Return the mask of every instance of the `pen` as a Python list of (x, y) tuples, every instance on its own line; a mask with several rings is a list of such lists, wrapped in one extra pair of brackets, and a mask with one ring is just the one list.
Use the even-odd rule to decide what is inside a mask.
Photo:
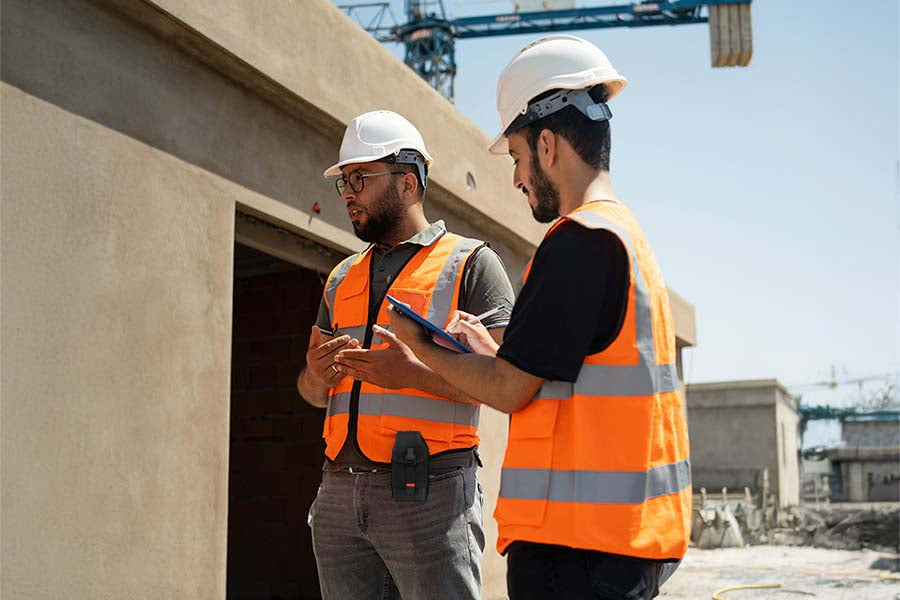
[(505, 305), (501, 304), (480, 314), (475, 317), (479, 322), (486, 318), (506, 308)]

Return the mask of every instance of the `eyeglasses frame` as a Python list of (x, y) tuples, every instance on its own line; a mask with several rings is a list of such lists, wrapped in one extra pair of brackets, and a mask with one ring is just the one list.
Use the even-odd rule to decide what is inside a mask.
[(355, 193), (360, 193), (363, 191), (365, 184), (364, 182), (366, 178), (389, 175), (404, 175), (410, 173), (406, 171), (388, 171), (377, 173), (362, 173), (357, 170), (350, 172), (350, 177), (355, 173), (359, 175), (360, 183), (359, 189), (356, 189), (350, 181), (349, 177), (342, 174), (335, 179), (335, 188), (339, 196), (343, 196), (343, 190), (349, 185), (350, 189)]

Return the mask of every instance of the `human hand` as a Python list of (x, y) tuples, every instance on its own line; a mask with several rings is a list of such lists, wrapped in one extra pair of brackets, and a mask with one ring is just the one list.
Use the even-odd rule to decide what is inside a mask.
[(317, 326), (313, 324), (306, 356), (307, 373), (319, 387), (332, 388), (346, 376), (337, 369), (333, 361), (338, 351), (348, 348), (355, 348), (359, 346), (359, 341), (346, 335), (335, 338), (322, 332)]
[(387, 348), (374, 350), (361, 348), (351, 349), (342, 349), (335, 357), (338, 371), (344, 375), (382, 387), (392, 389), (419, 387), (417, 380), (427, 368), (415, 356), (410, 348), (387, 329), (374, 325), (373, 332), (387, 344)]
[(463, 311), (456, 310), (452, 315), (446, 331), (459, 341), (466, 345), (476, 353), (491, 356), (495, 356), (499, 346), (486, 328), (477, 317)]
[(392, 335), (408, 346), (415, 353), (417, 349), (423, 345), (432, 343), (432, 338), (421, 325), (417, 323), (412, 319), (396, 311), (393, 307), (388, 307), (388, 313)]

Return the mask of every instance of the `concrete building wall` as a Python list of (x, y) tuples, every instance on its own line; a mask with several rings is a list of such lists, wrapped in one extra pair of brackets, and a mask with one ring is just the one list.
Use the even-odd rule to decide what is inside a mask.
[(799, 415), (792, 399), (785, 393), (780, 390), (776, 389), (778, 400), (775, 405), (775, 415), (778, 431), (778, 495), (781, 506), (798, 505), (800, 500), (800, 473), (798, 439)]
[(832, 499), (842, 501), (893, 501), (900, 500), (900, 446), (876, 447), (848, 446), (848, 447), (829, 450), (828, 457), (833, 465), (836, 478)]
[(840, 463), (843, 485), (843, 490), (846, 500), (853, 502), (896, 501), (900, 500), (900, 464), (895, 460), (871, 460), (849, 461)]
[[(12, 597), (220, 598), (225, 596), (232, 307), (232, 252), (236, 241), (322, 273), (340, 258), (365, 246), (353, 236), (342, 204), (320, 172), (335, 159), (344, 126), (355, 115), (376, 108), (396, 109), (418, 125), (437, 159), (425, 207), (429, 219), (444, 218), (452, 230), (491, 241), (516, 279), (545, 229), (532, 221), (521, 195), (510, 186), (511, 161), (485, 153), (488, 137), (325, 0), (254, 2), (239, 0), (2, 0), (2, 163), (2, 411), (2, 590)], [(485, 599), (505, 594), (505, 562), (493, 549), (497, 529), (493, 518), (508, 417), (486, 408), (481, 425), (487, 544), (484, 563)], [(679, 348), (694, 343), (693, 307), (673, 294)]]
[(121, 597), (144, 598), (224, 597), (227, 473), (228, 400), (233, 207), (225, 184), (203, 171), (2, 82), (2, 333), (2, 517), (3, 597), (36, 599)]
[(716, 490), (724, 486), (734, 489), (755, 485), (758, 470), (769, 467), (771, 477), (775, 477), (777, 465), (773, 449), (777, 447), (775, 421), (773, 411), (762, 406), (726, 408), (716, 407), (695, 407), (690, 404), (695, 394), (688, 385), (688, 416), (691, 447), (691, 465), (694, 488), (705, 487), (710, 490)]
[(863, 463), (862, 470), (865, 474), (867, 486), (867, 501), (900, 501), (900, 463), (896, 460)]
[(900, 441), (900, 428), (896, 421), (866, 420), (847, 420), (842, 423), (841, 435), (847, 446), (831, 452), (839, 467), (842, 486), (839, 497), (851, 501), (893, 501), (900, 500)]
[(763, 468), (768, 469), (770, 490), (777, 494), (781, 507), (798, 503), (800, 479), (797, 451), (797, 430), (798, 418), (794, 402), (775, 380), (760, 380), (687, 385), (687, 399), (693, 484), (696, 489), (701, 487), (716, 490), (724, 486), (731, 488), (757, 487), (761, 485), (759, 473)]
[(695, 313), (694, 306), (687, 301), (674, 291), (669, 289), (669, 297), (676, 330), (676, 355), (678, 376), (680, 381), (684, 383), (683, 355), (682, 350), (686, 347), (691, 347), (697, 344)]
[(846, 420), (842, 424), (841, 436), (847, 446), (874, 447), (895, 447), (900, 446), (900, 424), (896, 421), (861, 420), (857, 421)]

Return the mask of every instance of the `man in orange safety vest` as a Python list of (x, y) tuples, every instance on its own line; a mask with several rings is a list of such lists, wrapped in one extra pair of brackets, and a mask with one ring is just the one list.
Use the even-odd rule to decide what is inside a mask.
[(476, 476), (480, 404), (419, 362), (401, 341), (373, 333), (378, 325), (387, 326), (387, 294), (444, 328), (458, 309), (477, 314), (504, 305), (483, 322), (498, 341), (508, 321), (514, 295), (501, 260), (485, 243), (448, 232), (442, 221), (427, 222), (423, 207), (431, 157), (418, 130), (405, 117), (390, 111), (380, 110), (359, 115), (347, 126), (337, 163), (325, 171), (325, 177), (333, 177), (357, 237), (371, 245), (338, 264), (327, 278), (316, 325), (312, 329), (305, 368), (298, 378), (298, 390), (310, 404), (327, 409), (323, 436), (327, 445), (322, 484), (309, 514), (322, 596), (325, 600), (402, 599), (480, 599), (483, 542), (481, 489)]
[(489, 146), (492, 153), (509, 153), (514, 162), (513, 184), (525, 194), (535, 219), (541, 222), (555, 221), (535, 253), (500, 347), (470, 315), (457, 314), (450, 329), (479, 354), (454, 354), (432, 343), (412, 321), (392, 311), (391, 331), (434, 371), (477, 400), (512, 415), (495, 518), (499, 524), (498, 550), (507, 555), (510, 600), (541, 598), (652, 598), (680, 561), (688, 546), (691, 509), (689, 450), (684, 403), (677, 375), (674, 329), (665, 283), (651, 247), (631, 212), (614, 194), (609, 173), (610, 135), (608, 102), (627, 85), (601, 50), (579, 37), (556, 35), (537, 40), (516, 53), (500, 75), (496, 95), (502, 130)]

